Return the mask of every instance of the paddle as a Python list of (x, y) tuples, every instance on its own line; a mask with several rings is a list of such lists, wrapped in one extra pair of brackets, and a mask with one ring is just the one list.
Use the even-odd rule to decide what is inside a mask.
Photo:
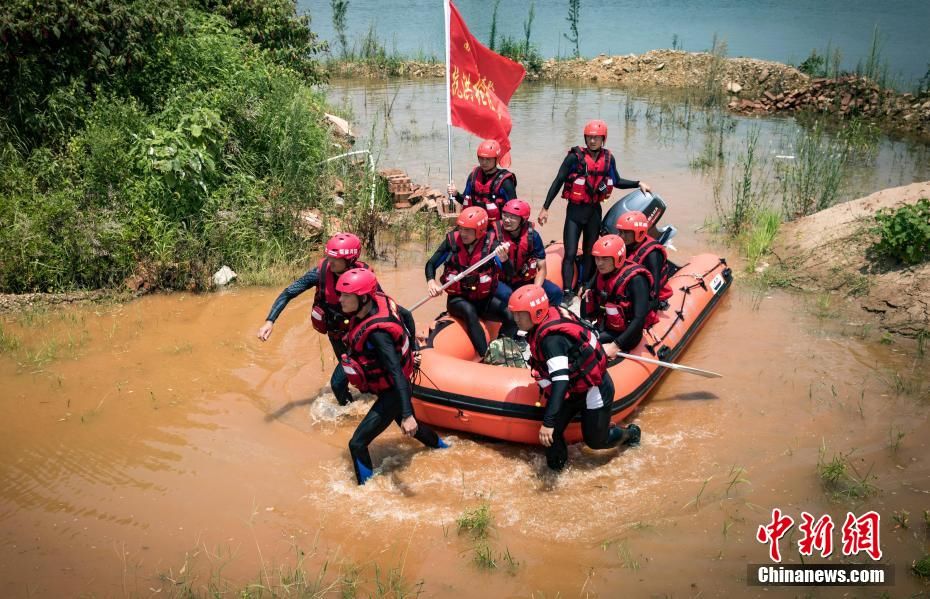
[(671, 363), (633, 355), (622, 352), (618, 352), (616, 355), (633, 360), (660, 366), (708, 378), (722, 378), (722, 375), (711, 371), (703, 370), (679, 364)]
[[(454, 283), (459, 281), (478, 268), (496, 257), (496, 252), (491, 252), (489, 255), (483, 258), (476, 263), (460, 273), (451, 278), (449, 281), (442, 286), (441, 291), (445, 289)], [(428, 295), (409, 308), (410, 313), (433, 298), (433, 296)], [(509, 247), (510, 243), (506, 242), (499, 245), (503, 247)]]

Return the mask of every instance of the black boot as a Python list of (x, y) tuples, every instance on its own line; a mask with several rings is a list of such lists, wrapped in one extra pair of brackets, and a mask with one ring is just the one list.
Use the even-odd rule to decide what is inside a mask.
[(639, 426), (635, 424), (631, 424), (624, 428), (613, 426), (610, 429), (608, 435), (608, 444), (612, 446), (621, 445), (635, 446), (639, 444), (641, 437), (641, 430)]

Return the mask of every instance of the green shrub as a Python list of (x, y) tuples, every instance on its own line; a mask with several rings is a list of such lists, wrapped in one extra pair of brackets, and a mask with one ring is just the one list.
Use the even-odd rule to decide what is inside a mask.
[(524, 42), (508, 36), (503, 36), (500, 41), (498, 51), (502, 55), (522, 64), (529, 73), (537, 73), (541, 72), (544, 60), (535, 44), (528, 44)]
[[(303, 260), (312, 243), (297, 226), (300, 210), (328, 201), (318, 165), (333, 148), (324, 120), (325, 98), (310, 87), (318, 79), (312, 57), (319, 46), (289, 0), (170, 0), (165, 4), (147, 0), (96, 0), (76, 6), (57, 0), (29, 12), (24, 1), (14, 0), (12, 17), (0, 16), (0, 50), (21, 49), (20, 55), (0, 54), (1, 97), (10, 101), (0, 106), (0, 290), (10, 292), (51, 291), (117, 286), (131, 273), (142, 277), (149, 288), (198, 289), (208, 284), (210, 271), (225, 263), (240, 271)], [(67, 26), (79, 29), (36, 39), (57, 12), (79, 19)], [(107, 47), (111, 57), (97, 56), (87, 45)], [(357, 195), (358, 184), (347, 181), (347, 191)], [(108, 31), (84, 32), (84, 26)], [(102, 12), (89, 15), (87, 6)]]
[(909, 265), (917, 264), (930, 260), (930, 200), (922, 198), (915, 204), (902, 206), (896, 210), (884, 209), (875, 215), (876, 225), (873, 231), (880, 238), (871, 248), (879, 255), (895, 259)]

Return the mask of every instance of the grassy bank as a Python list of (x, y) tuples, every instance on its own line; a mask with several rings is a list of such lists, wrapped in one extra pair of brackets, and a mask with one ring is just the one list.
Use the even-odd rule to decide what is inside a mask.
[(321, 49), (305, 17), (297, 17), (293, 1), (275, 0), (257, 5), (242, 0), (98, 1), (91, 6), (60, 0), (40, 5), (17, 0), (0, 26), (0, 222), (0, 293), (51, 292), (119, 286), (130, 276), (141, 280), (145, 288), (198, 289), (208, 286), (210, 274), (223, 263), (248, 273), (303, 260), (322, 232), (302, 228), (301, 212), (313, 207), (331, 212), (335, 177), (345, 179), (345, 207), (339, 210), (347, 225), (363, 221), (370, 189), (367, 177), (337, 172), (338, 164), (319, 166), (322, 160), (342, 150), (326, 127), (324, 96), (313, 87), (326, 77), (316, 57)]

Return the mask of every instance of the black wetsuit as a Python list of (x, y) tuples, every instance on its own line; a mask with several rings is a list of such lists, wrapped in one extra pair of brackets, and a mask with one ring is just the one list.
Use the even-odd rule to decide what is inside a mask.
[[(411, 399), (411, 384), (403, 372), (400, 359), (390, 334), (382, 330), (375, 330), (368, 336), (366, 345), (380, 363), (385, 372), (389, 373), (393, 384), (390, 388), (377, 394), (376, 399), (370, 410), (357, 427), (349, 443), (349, 448), (358, 482), (362, 485), (372, 474), (373, 466), (368, 448), (371, 442), (394, 422), (400, 425), (403, 419), (414, 415)], [(418, 422), (418, 429), (414, 437), (428, 447), (437, 448), (444, 446), (435, 432), (427, 426)], [(412, 314), (398, 305), (398, 311), (416, 351), (415, 326)]]
[[(641, 342), (647, 317), (652, 306), (650, 288), (644, 275), (635, 275), (629, 282), (626, 288), (626, 292), (631, 300), (633, 313), (630, 321), (626, 323), (626, 327), (622, 333), (618, 334), (607, 329), (602, 318), (598, 327), (600, 344), (615, 342), (621, 351), (627, 352), (637, 346)], [(592, 294), (597, 292), (593, 288), (593, 280), (586, 285)]]
[[(590, 277), (594, 271), (594, 264), (591, 251), (600, 231), (602, 216), (601, 203), (582, 204), (569, 202), (566, 211), (566, 219), (563, 229), (563, 239), (565, 255), (562, 264), (563, 289), (570, 289), (575, 271), (575, 263), (573, 257), (577, 254), (579, 238), (582, 238), (582, 267), (584, 279)], [(574, 152), (570, 152), (566, 156), (556, 176), (551, 185), (543, 207), (548, 210), (555, 198), (560, 193), (569, 177), (577, 172), (578, 158)], [(614, 156), (611, 155), (609, 170), (610, 176), (614, 182), (613, 188), (628, 189), (639, 187), (640, 182), (621, 178), (617, 171)], [(578, 288), (582, 279), (579, 278)]]
[[(661, 279), (662, 271), (666, 264), (666, 260), (662, 255), (660, 251), (651, 251), (646, 257), (642, 264), (649, 271), (653, 278), (653, 283), (652, 298), (658, 298), (663, 285)], [(627, 256), (631, 256), (639, 246), (633, 247), (627, 245)]]
[[(569, 370), (567, 366), (549, 370), (551, 384), (551, 391), (543, 418), (543, 425), (554, 429), (552, 445), (546, 449), (546, 457), (549, 468), (557, 471), (563, 469), (568, 457), (567, 445), (564, 438), (564, 430), (576, 415), (581, 412), (581, 424), (584, 443), (593, 449), (602, 449), (616, 446), (622, 438), (621, 433), (611, 434), (611, 417), (614, 394), (614, 386), (609, 374), (605, 371), (604, 378), (598, 388), (599, 396), (591, 397), (589, 407), (587, 394), (567, 394), (570, 385)], [(543, 339), (541, 351), (548, 363), (557, 366), (569, 364), (568, 357), (575, 345), (569, 337), (553, 332)]]
[[(274, 302), (266, 320), (275, 322), (290, 301), (306, 291), (318, 287), (319, 279), (319, 268), (315, 267), (282, 291)], [(348, 381), (341, 365), (338, 361), (339, 357), (346, 352), (346, 347), (342, 340), (342, 332), (335, 332), (327, 335), (337, 359), (337, 364), (331, 376), (330, 385), (339, 404), (344, 405), (352, 400)]]
[[(447, 296), (447, 310), (450, 315), (463, 321), (467, 334), (479, 357), (484, 357), (487, 352), (488, 341), (479, 321), (481, 317), (502, 323), (499, 336), (507, 336), (512, 338), (516, 336), (517, 328), (511, 312), (507, 308), (506, 304), (492, 291), (488, 298), (475, 302), (468, 300), (461, 296), (451, 295)], [(450, 246), (447, 236), (425, 265), (425, 274), (427, 282), (435, 279), (438, 268), (444, 264), (457, 249)], [(500, 262), (495, 256), (494, 260), (501, 269)], [(497, 243), (491, 249), (497, 248)], [(475, 243), (483, 242), (478, 239)]]

